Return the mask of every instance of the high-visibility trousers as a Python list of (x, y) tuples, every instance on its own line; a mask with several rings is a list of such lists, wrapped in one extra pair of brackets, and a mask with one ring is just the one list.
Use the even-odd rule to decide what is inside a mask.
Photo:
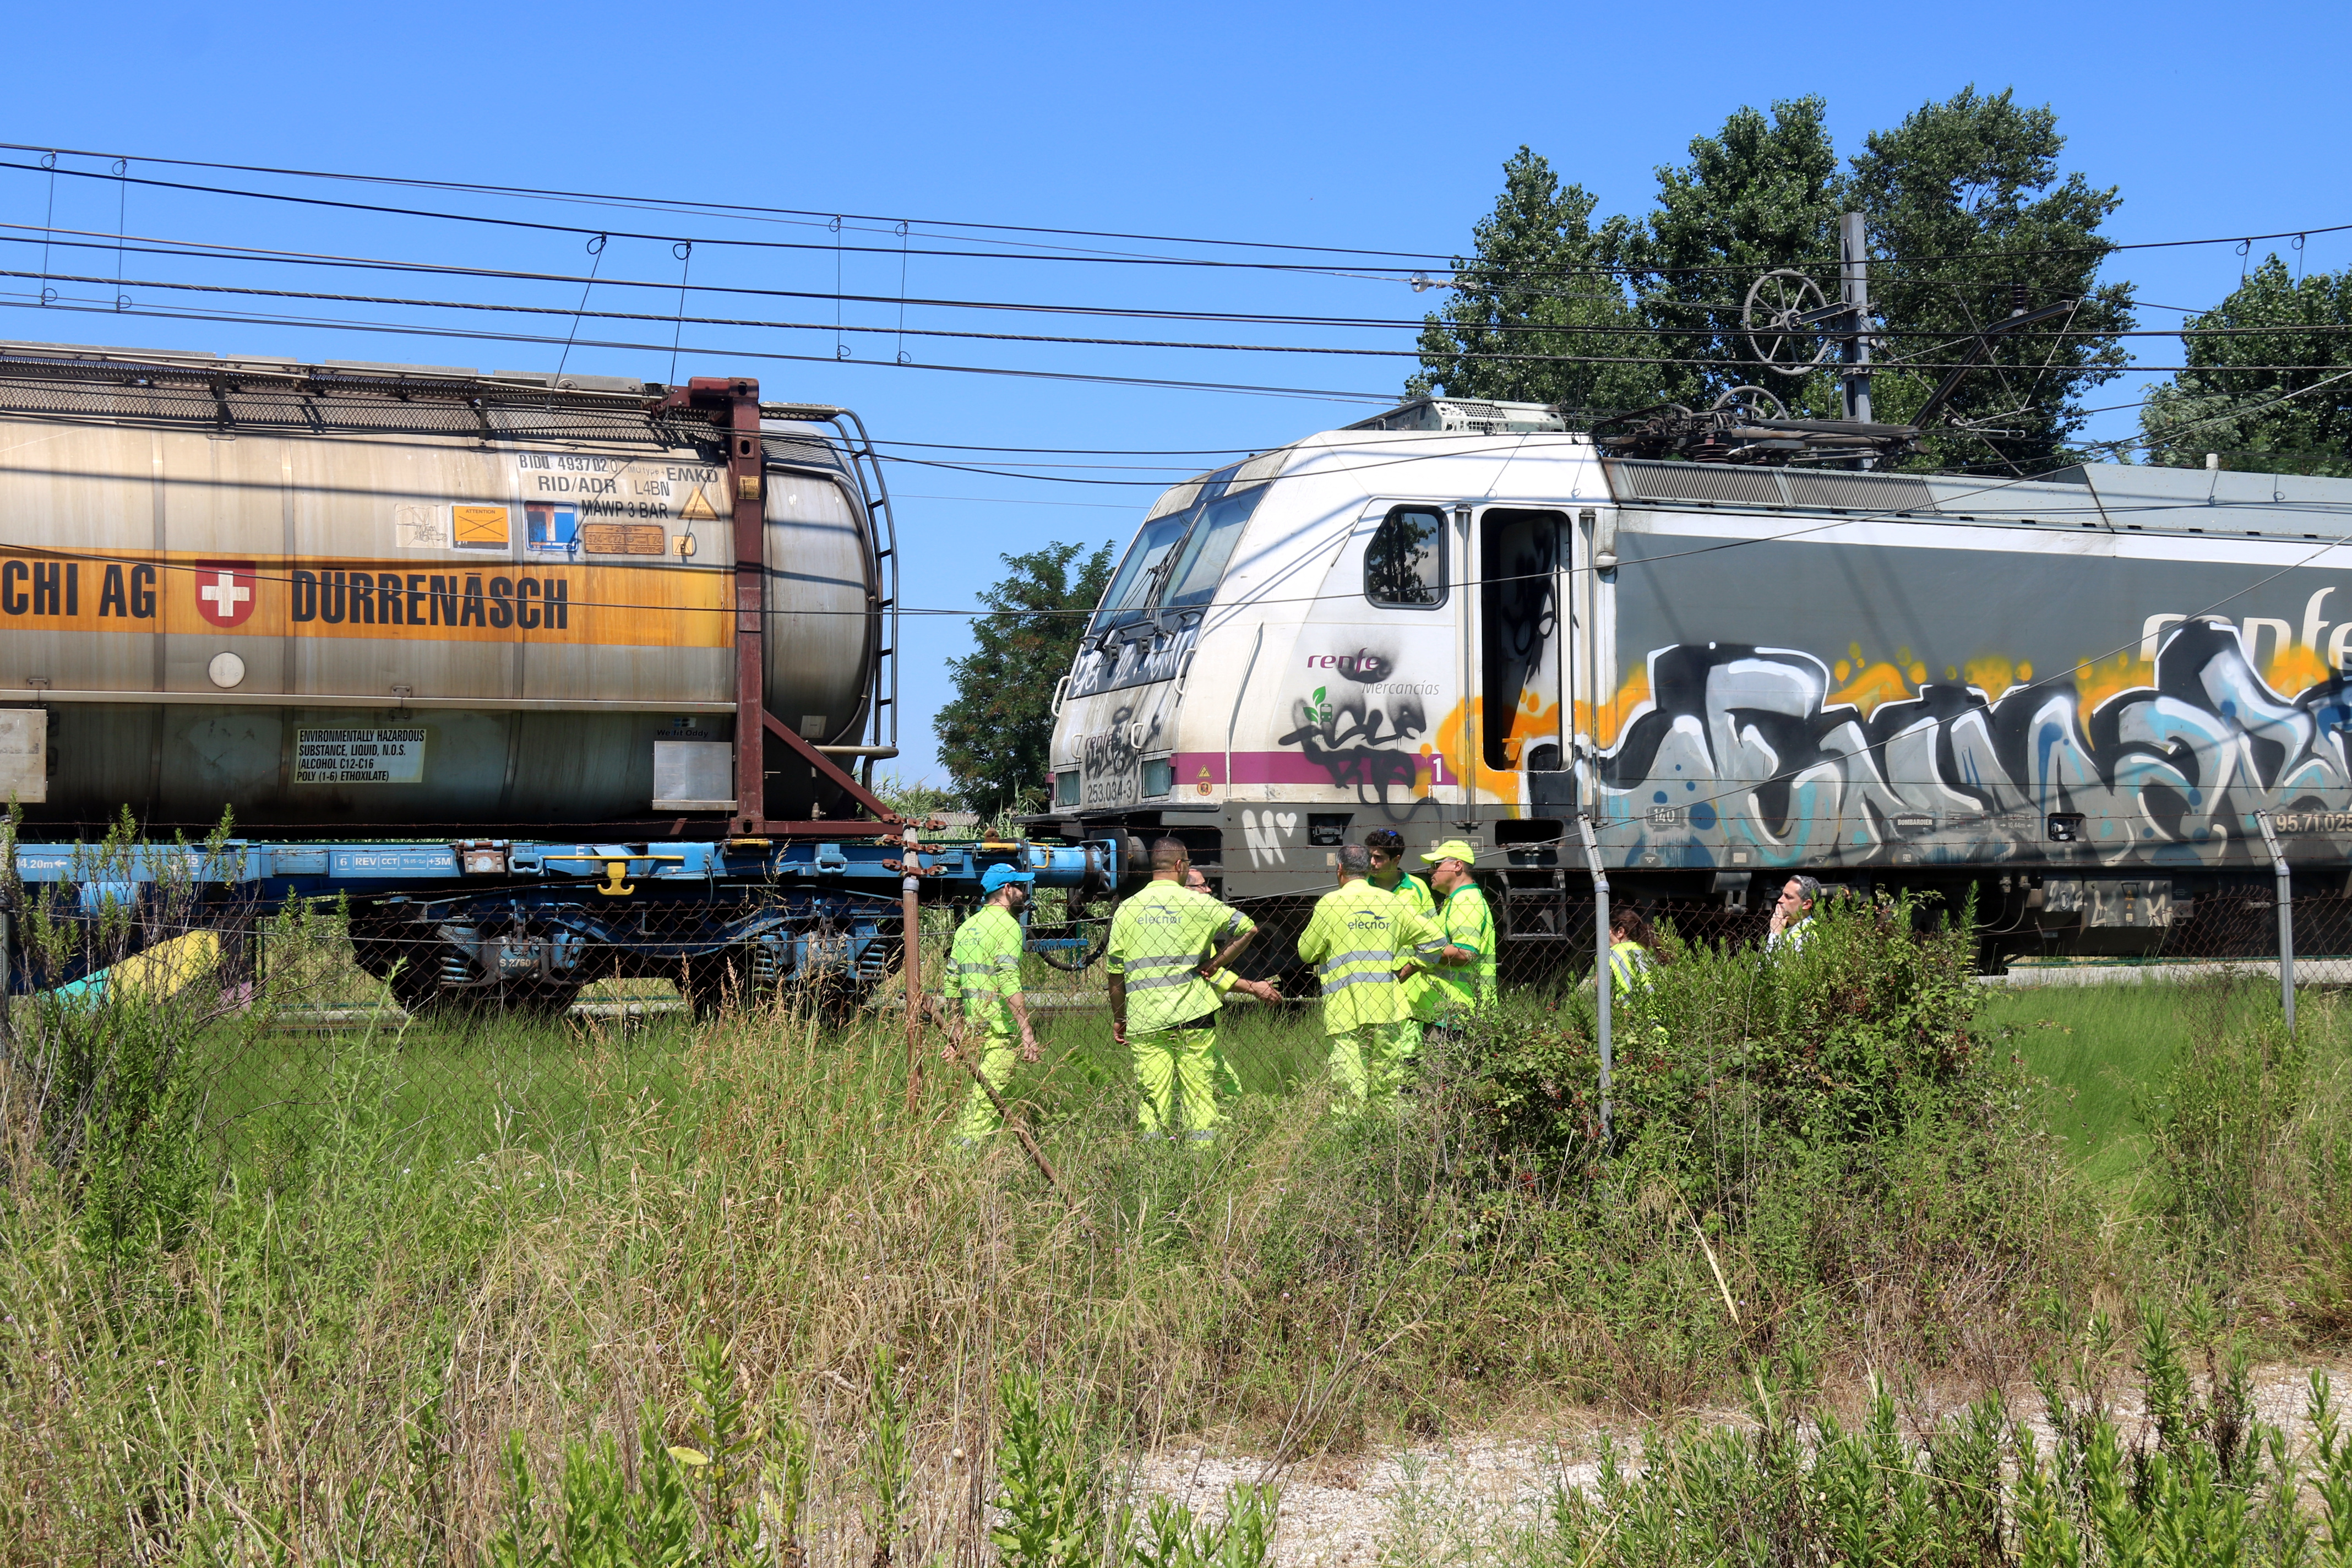
[[(1003, 1119), (979, 1083), (968, 1080), (968, 1092), (950, 1133), (952, 1142), (970, 1147), (1001, 1131)], [(1012, 1076), (1018, 1058), (1017, 1042), (1013, 1037), (991, 1034), (979, 1047), (978, 1066), (984, 1079), (1002, 1094)], [(977, 1044), (969, 1033), (960, 1052), (969, 1055)]]
[(1218, 1105), (1218, 1090), (1236, 1091), (1238, 1085), (1220, 1053), (1214, 1026), (1129, 1033), (1129, 1043), (1139, 1088), (1139, 1120), (1146, 1137), (1173, 1137), (1202, 1145), (1213, 1140), (1222, 1117)]
[(1419, 1031), (1407, 1032), (1408, 1025), (1391, 1022), (1362, 1025), (1327, 1036), (1328, 1065), (1335, 1090), (1332, 1109), (1335, 1115), (1354, 1116), (1369, 1107), (1391, 1104), (1409, 1074)]

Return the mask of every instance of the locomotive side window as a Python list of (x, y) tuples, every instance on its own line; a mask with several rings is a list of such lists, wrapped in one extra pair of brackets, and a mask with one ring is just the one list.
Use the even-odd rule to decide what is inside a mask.
[(1444, 512), (1431, 507), (1400, 507), (1392, 509), (1380, 524), (1365, 551), (1365, 595), (1373, 605), (1387, 607), (1434, 608), (1444, 604), (1446, 596)]

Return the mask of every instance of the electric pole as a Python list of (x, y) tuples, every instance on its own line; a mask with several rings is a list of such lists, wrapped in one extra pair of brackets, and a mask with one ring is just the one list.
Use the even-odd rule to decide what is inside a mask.
[[(1859, 213), (1846, 213), (1841, 217), (1842, 301), (1846, 317), (1843, 346), (1846, 367), (1843, 384), (1845, 419), (1867, 424), (1873, 420), (1868, 319), (1867, 252), (1864, 216)], [(1870, 458), (1864, 458), (1863, 467), (1872, 467)]]

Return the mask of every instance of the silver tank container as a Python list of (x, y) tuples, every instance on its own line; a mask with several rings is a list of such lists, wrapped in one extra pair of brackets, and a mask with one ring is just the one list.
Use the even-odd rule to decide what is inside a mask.
[[(667, 791), (683, 775), (718, 783), (696, 795), (731, 794), (735, 588), (728, 475), (710, 428), (647, 412), (660, 387), (405, 367), (334, 366), (19, 346), (0, 353), (0, 706), (47, 711), (47, 753), (30, 821), (93, 824), (124, 809), (156, 824), (327, 826), (353, 830), (609, 824), (724, 804), (660, 798), (656, 748), (667, 751)], [(872, 717), (882, 595), (866, 492), (840, 444), (810, 425), (767, 423), (764, 487), (767, 709), (818, 745), (856, 745)], [(813, 771), (771, 742), (771, 815), (805, 817), (827, 804)]]

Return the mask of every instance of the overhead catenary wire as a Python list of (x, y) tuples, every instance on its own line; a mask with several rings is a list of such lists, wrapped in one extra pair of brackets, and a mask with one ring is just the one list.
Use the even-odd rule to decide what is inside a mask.
[[(499, 280), (647, 290), (683, 298), (687, 293), (1034, 314), (1424, 332), (1427, 319), (1201, 310), (887, 295), (600, 276), (596, 269), (582, 274), (288, 251), (144, 237), (131, 245), (89, 230), (0, 223), (0, 243), (40, 244), (180, 259), (223, 260)], [(2352, 334), (2352, 326), (2332, 323), (2282, 323), (2254, 326), (2158, 328), (2108, 327), (2059, 328), (2036, 332), (2032, 342)], [(1482, 334), (1646, 338), (1722, 337), (1737, 328), (1678, 327), (1645, 322), (1546, 323), (1505, 321), (1465, 323)], [(476, 306), (462, 301), (420, 300), (336, 291), (269, 290), (253, 286), (56, 274), (45, 265), (41, 276), (69, 281), (191, 290), (260, 293), (465, 309), (546, 309), (505, 303)], [(1873, 338), (1962, 343), (1976, 334), (1954, 329), (1874, 327)], [(1148, 340), (1098, 339), (1048, 335), (995, 334), (1014, 342), (1110, 342), (1151, 347), (1232, 347)], [(1272, 347), (1267, 352), (1384, 353), (1402, 357), (1450, 359), (1492, 357), (1475, 351), (1350, 350)], [(625, 313), (633, 319), (737, 324), (733, 318), (688, 316), (682, 307), (674, 311)], [(845, 325), (836, 321), (834, 329), (872, 334), (905, 334), (906, 327)], [(1663, 305), (1736, 314), (1738, 307), (1665, 300)], [(760, 323), (818, 330), (827, 323)], [(1668, 357), (1642, 356), (1661, 363), (1687, 363)]]
[[(848, 251), (892, 256), (904, 254), (1005, 261), (1196, 268), (1330, 274), (1332, 265), (1203, 258), (1080, 255), (901, 248), (894, 246), (850, 247), (824, 243), (622, 230), (603, 225), (562, 225), (521, 218), (342, 200), (336, 198), (108, 174), (64, 166), (0, 160), (0, 169), (93, 179), (121, 180), (162, 189), (405, 217), (587, 237), (604, 232), (615, 237), (786, 251)], [(2352, 224), (2306, 226), (2277, 233), (2172, 240), (2126, 241), (2100, 238), (2082, 246), (2021, 250), (1986, 249), (1927, 256), (1873, 258), (1873, 267), (1895, 267), (1955, 260), (2019, 260), (2047, 257), (2105, 256), (2116, 251), (2237, 244), (2352, 230)], [(1521, 276), (1653, 276), (1745, 275), (1756, 270), (1752, 262), (1665, 268), (1622, 263), (1533, 271)], [(1833, 258), (1798, 259), (1785, 265), (1827, 268), (1837, 264)], [(1408, 268), (1360, 263), (1357, 271), (1403, 274)], [(1433, 253), (1402, 253), (1426, 261)], [(31, 152), (29, 144), (0, 144)]]
[[(1422, 361), (1430, 357), (1419, 349), (1114, 338), (936, 328), (901, 328), (849, 323), (832, 325), (834, 333), (928, 337), (943, 340), (1200, 352)], [(124, 287), (236, 297), (358, 304), (490, 314), (562, 316), (576, 321), (589, 319), (655, 324), (679, 322), (671, 312), (610, 310), (547, 304), (454, 300), (157, 279), (132, 279)], [(1683, 368), (1753, 370), (1752, 362), (1734, 357), (1681, 357), (1653, 354), (1573, 354), (1465, 351), (1438, 356), (1450, 361), (1573, 364), (1643, 364)], [(822, 332), (827, 323), (742, 317), (683, 317), (684, 324), (772, 331)], [(1, 277), (58, 282), (90, 284), (110, 280), (88, 275), (0, 268)], [(1940, 372), (1970, 367), (1979, 363), (1889, 359), (1879, 362), (1881, 369)], [(2308, 368), (2296, 365), (2242, 365), (2230, 367), (2235, 374), (2289, 373)], [(55, 309), (67, 302), (60, 298), (7, 300)], [(2206, 367), (2133, 365), (2132, 370), (2150, 373)], [(500, 335), (469, 331), (451, 334), (492, 338)], [(929, 368), (920, 361), (900, 360), (911, 368)], [(107, 305), (113, 313), (137, 313), (119, 306)], [(305, 324), (280, 317), (270, 324)], [(835, 361), (852, 358), (836, 351)]]

